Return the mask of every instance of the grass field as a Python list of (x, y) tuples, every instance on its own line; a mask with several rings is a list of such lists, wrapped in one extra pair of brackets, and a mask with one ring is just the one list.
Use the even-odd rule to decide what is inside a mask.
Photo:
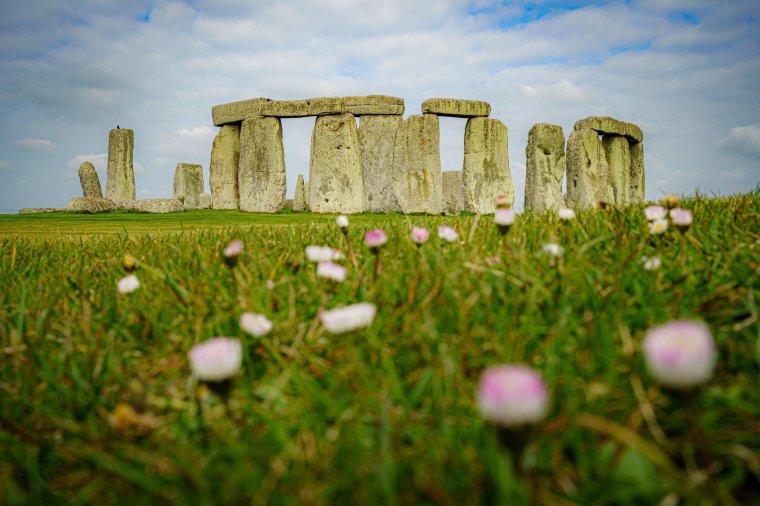
[[(650, 236), (641, 207), (580, 213), (574, 222), (561, 223), (555, 215), (521, 215), (504, 241), (489, 217), (353, 216), (349, 231), (359, 264), (354, 267), (333, 217), (302, 214), (256, 215), (203, 211), (161, 216), (132, 214), (0, 216), (0, 504), (377, 504), (732, 505), (760, 503), (760, 327), (756, 319), (760, 297), (760, 190), (747, 195), (710, 199), (695, 197), (681, 203), (694, 212), (694, 224), (685, 235), (671, 229), (661, 236)], [(527, 363), (543, 375), (551, 394), (551, 410), (515, 469), (475, 405), (475, 391), (484, 368), (499, 363)], [(719, 349), (714, 379), (688, 396), (665, 391), (648, 374), (641, 354), (641, 340), (650, 327), (678, 317), (707, 322)], [(235, 380), (228, 411), (218, 398), (193, 383), (186, 354), (192, 345), (215, 336), (239, 337), (243, 342), (243, 373)], [(379, 312), (371, 326), (341, 336), (328, 333), (319, 322), (319, 311), (361, 301), (376, 303)], [(308, 244), (331, 245), (347, 253), (348, 280), (330, 287), (317, 278), (303, 251)], [(130, 295), (116, 293), (123, 254), (136, 256), (141, 287)], [(237, 321), (246, 310), (266, 314), (275, 326), (264, 338), (244, 335)], [(361, 241), (365, 230), (384, 227), (390, 239), (380, 255), (382, 271), (374, 281), (374, 258)], [(230, 239), (242, 239), (246, 248), (234, 271), (223, 264), (221, 251)], [(412, 224), (433, 230), (432, 238), (418, 250), (408, 238)], [(459, 242), (449, 244), (433, 236), (439, 223), (453, 226), (461, 233)], [(660, 270), (646, 271), (640, 259), (657, 254), (663, 259)], [(566, 252), (558, 259), (541, 251), (547, 242), (561, 243)]]

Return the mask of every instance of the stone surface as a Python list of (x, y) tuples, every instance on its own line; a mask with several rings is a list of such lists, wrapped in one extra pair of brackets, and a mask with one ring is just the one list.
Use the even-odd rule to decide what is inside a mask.
[(19, 214), (26, 214), (45, 213), (65, 211), (68, 209), (62, 208), (22, 208), (19, 210)]
[(238, 170), (240, 155), (240, 125), (223, 125), (217, 134), (213, 142), (209, 170), (209, 184), (211, 193), (213, 197), (213, 209), (238, 209), (239, 205), (238, 182)]
[(133, 165), (134, 133), (132, 129), (112, 129), (109, 133), (106, 197), (113, 200), (135, 200), (136, 196)]
[(538, 123), (534, 125), (529, 131), (526, 149), (526, 179), (524, 209), (539, 213), (549, 210), (557, 210), (565, 205), (562, 189), (562, 181), (565, 170), (565, 139), (562, 127), (555, 125)]
[(241, 128), (240, 139), (240, 159), (238, 173), (239, 207), (241, 211), (270, 213), (279, 211), (283, 207), (286, 193), (286, 181), (284, 152), (282, 140), (282, 128), (280, 119), (272, 117), (258, 117), (244, 121)]
[(115, 204), (111, 199), (90, 197), (91, 198), (78, 197), (74, 197), (67, 203), (67, 210), (76, 211), (80, 211), (88, 213), (101, 213), (110, 211), (115, 209)]
[(442, 190), (443, 212), (450, 215), (456, 215), (463, 211), (465, 206), (463, 180), (463, 171), (444, 171), (442, 174)]
[(218, 105), (212, 107), (212, 121), (215, 126), (222, 126), (228, 124), (239, 124), (245, 120), (259, 115), (262, 104), (270, 100), (266, 98), (257, 98), (247, 100), (239, 101)]
[(114, 202), (114, 210), (136, 210), (137, 206), (137, 200), (118, 200)]
[(620, 135), (625, 136), (631, 140), (640, 143), (643, 139), (643, 133), (637, 125), (625, 122), (606, 116), (602, 117), (596, 116), (591, 116), (575, 122), (574, 130), (591, 129), (596, 131), (600, 134)]
[(346, 112), (354, 114), (355, 116), (370, 115), (403, 115), (405, 108), (403, 98), (381, 95), (368, 95), (366, 96), (351, 96), (343, 97)]
[(413, 115), (407, 118), (397, 131), (394, 145), (393, 186), (394, 195), (401, 211), (405, 213), (419, 213), (438, 214), (442, 212), (442, 194), (439, 122), (438, 117), (432, 113), (422, 115)]
[(345, 113), (345, 105), (342, 98), (338, 97), (325, 97), (321, 98), (314, 98), (303, 100), (294, 100), (272, 101), (267, 102), (262, 105), (260, 113), (262, 116), (273, 117), (302, 117), (341, 114)]
[(198, 164), (178, 163), (175, 170), (173, 186), (173, 198), (181, 201), (186, 209), (195, 209), (199, 208), (199, 195), (204, 192), (204, 183), (202, 166)]
[(142, 212), (164, 214), (162, 213), (182, 212), (185, 210), (181, 201), (174, 199), (143, 199), (135, 202), (134, 208), (132, 209)]
[(310, 186), (309, 181), (305, 181), (304, 184), (304, 202), (305, 210), (309, 211), (311, 210), (310, 205)]
[(198, 195), (198, 209), (212, 209), (212, 198), (211, 194), (207, 192), (204, 192)]
[(283, 209), (288, 210), (293, 210), (294, 200), (292, 199), (285, 199), (283, 207)]
[(588, 129), (575, 130), (571, 133), (567, 143), (567, 203), (568, 207), (591, 208), (597, 207), (600, 202), (612, 203), (614, 198), (609, 183), (609, 171), (603, 146), (596, 131)]
[(341, 115), (321, 116), (316, 119), (311, 141), (310, 184), (309, 202), (311, 211), (318, 213), (356, 213), (364, 211), (365, 204), (361, 157), (355, 118), (351, 113)]
[(644, 149), (643, 142), (629, 142), (630, 162), (630, 181), (629, 196), (630, 202), (634, 204), (645, 202), (645, 184), (644, 161)]
[(98, 198), (103, 198), (102, 189), (97, 172), (93, 165), (87, 160), (80, 165), (78, 172), (80, 183), (82, 189), (83, 197), (87, 198), (91, 197)]
[(294, 194), (292, 210), (296, 211), (305, 211), (306, 209), (305, 188), (303, 176), (299, 174), (296, 184)]
[(424, 101), (422, 105), (422, 114), (428, 113), (440, 116), (465, 117), (486, 117), (490, 115), (491, 107), (489, 103), (483, 101), (454, 99), (448, 98), (432, 98)]
[(464, 196), (464, 210), (482, 214), (493, 213), (495, 209), (494, 198), (498, 195), (508, 195), (514, 201), (514, 189), (509, 165), (508, 146), (508, 128), (499, 120), (480, 117), (468, 119), (465, 129), (464, 142), (464, 159), (462, 181)]
[(403, 117), (396, 115), (369, 115), (360, 117), (360, 125), (358, 131), (358, 137), (361, 155), (365, 197), (365, 210), (372, 212), (400, 211), (394, 195), (392, 174), (395, 136), (397, 131), (403, 123)]
[(608, 164), (609, 176), (609, 183), (612, 188), (613, 196), (615, 205), (619, 206), (630, 203), (629, 195), (631, 183), (630, 180), (630, 158), (629, 143), (626, 137), (619, 135), (605, 135), (602, 140), (602, 144), (605, 152), (605, 158)]

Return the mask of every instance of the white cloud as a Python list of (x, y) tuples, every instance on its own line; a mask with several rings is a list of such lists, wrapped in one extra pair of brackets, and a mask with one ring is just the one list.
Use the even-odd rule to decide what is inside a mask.
[(53, 145), (52, 141), (46, 139), (30, 138), (25, 138), (21, 139), (10, 140), (11, 144), (22, 148), (28, 150), (45, 150), (51, 148)]
[(731, 151), (751, 158), (760, 159), (760, 126), (756, 125), (748, 125), (735, 127), (730, 130), (728, 137), (720, 143), (720, 147), (725, 151)]
[(103, 173), (107, 170), (108, 155), (105, 153), (89, 153), (87, 154), (82, 154), (76, 155), (67, 162), (67, 166), (71, 169), (78, 170), (82, 163), (88, 161), (95, 167), (98, 172)]

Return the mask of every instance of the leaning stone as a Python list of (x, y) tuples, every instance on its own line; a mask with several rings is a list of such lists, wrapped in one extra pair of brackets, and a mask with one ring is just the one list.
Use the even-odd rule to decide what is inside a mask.
[(466, 117), (486, 117), (490, 115), (491, 107), (489, 103), (483, 101), (454, 99), (446, 98), (432, 98), (424, 101), (422, 105), (422, 114), (426, 113), (435, 114), (439, 116)]
[(562, 127), (555, 125), (538, 123), (534, 125), (529, 131), (526, 149), (526, 165), (525, 210), (529, 210), (539, 213), (549, 210), (557, 210), (565, 205), (562, 189), (562, 181), (565, 170), (565, 139)]
[(630, 170), (631, 160), (628, 140), (624, 137), (620, 135), (606, 135), (601, 139), (609, 169), (609, 183), (613, 190), (614, 204), (618, 206), (628, 204), (630, 201), (629, 195), (631, 183), (630, 178)]
[(175, 170), (173, 189), (173, 198), (181, 201), (186, 209), (195, 209), (199, 208), (199, 195), (204, 192), (204, 183), (202, 166), (198, 164), (178, 163)]
[(643, 203), (645, 200), (645, 185), (644, 162), (644, 151), (643, 142), (632, 142), (629, 144), (630, 158), (630, 176), (629, 199), (632, 204)]
[(351, 96), (343, 97), (344, 104), (347, 112), (354, 114), (355, 116), (370, 115), (403, 115), (405, 108), (403, 98), (381, 95), (368, 95), (366, 96)]
[(46, 213), (57, 212), (64, 211), (68, 210), (64, 208), (22, 208), (19, 210), (19, 214), (25, 214)]
[(362, 164), (355, 118), (351, 113), (331, 116), (321, 116), (316, 119), (311, 142), (310, 180), (310, 208), (313, 213), (359, 213), (365, 210), (364, 186), (362, 171)]
[(301, 117), (342, 114), (345, 113), (345, 105), (341, 97), (327, 97), (325, 98), (313, 98), (304, 100), (272, 101), (266, 103), (262, 106), (260, 115), (270, 117)]
[(271, 213), (276, 212), (283, 208), (286, 193), (286, 178), (284, 152), (282, 140), (282, 128), (280, 119), (272, 117), (258, 117), (245, 120), (242, 125), (240, 136), (240, 160), (238, 172), (239, 206), (241, 211)]
[(211, 193), (213, 197), (213, 209), (238, 209), (239, 205), (238, 184), (238, 170), (240, 155), (240, 125), (223, 125), (213, 141), (209, 170), (209, 184)]
[(142, 212), (162, 214), (164, 213), (183, 212), (185, 209), (181, 201), (177, 199), (144, 199), (136, 201), (134, 209)]
[(643, 139), (643, 133), (637, 125), (625, 122), (607, 116), (601, 117), (595, 116), (591, 116), (575, 122), (574, 130), (589, 129), (596, 130), (599, 134), (620, 135), (624, 136), (635, 142), (641, 142)]
[(393, 192), (393, 181), (392, 177), (395, 134), (404, 121), (400, 115), (368, 115), (360, 117), (360, 126), (358, 130), (358, 137), (362, 160), (365, 198), (365, 210), (372, 212), (400, 211)]
[(136, 196), (133, 165), (134, 133), (132, 129), (112, 129), (109, 133), (108, 157), (106, 191), (106, 198), (113, 200), (135, 200)]
[(576, 130), (571, 133), (567, 143), (567, 203), (568, 207), (591, 208), (597, 207), (600, 202), (613, 203), (614, 198), (609, 183), (609, 171), (604, 149), (596, 131), (589, 129)]
[(464, 206), (465, 210), (481, 214), (493, 213), (495, 209), (495, 203), (494, 198), (498, 195), (508, 195), (514, 201), (514, 189), (509, 165), (508, 146), (508, 129), (502, 122), (496, 119), (478, 117), (469, 119), (466, 125), (464, 139), (464, 162), (462, 175), (464, 196)]
[(212, 195), (206, 192), (204, 192), (198, 195), (198, 209), (212, 209)]
[(110, 211), (115, 209), (115, 204), (111, 199), (90, 197), (89, 198), (79, 197), (74, 197), (67, 203), (67, 210), (74, 211), (80, 211), (88, 213), (101, 213)]
[(449, 215), (457, 215), (464, 210), (465, 204), (463, 186), (463, 175), (462, 171), (442, 171), (442, 190), (443, 212)]
[(89, 161), (84, 161), (79, 168), (78, 173), (83, 194), (83, 197), (88, 198), (88, 197), (101, 198), (103, 197), (102, 190), (97, 172), (94, 167)]
[(292, 209), (295, 211), (305, 211), (305, 205), (304, 180), (302, 175), (299, 175), (296, 183), (293, 202)]
[(215, 126), (222, 126), (228, 124), (239, 124), (244, 120), (260, 115), (261, 105), (270, 100), (266, 98), (257, 98), (218, 105), (212, 107), (212, 121)]
[(394, 195), (399, 206), (404, 214), (417, 213), (438, 214), (442, 212), (442, 194), (439, 122), (438, 117), (432, 113), (423, 115), (413, 115), (407, 118), (397, 131), (394, 145), (393, 184)]

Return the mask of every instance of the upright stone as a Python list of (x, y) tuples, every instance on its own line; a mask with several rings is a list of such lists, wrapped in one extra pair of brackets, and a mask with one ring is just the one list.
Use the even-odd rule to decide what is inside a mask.
[(450, 215), (456, 215), (464, 210), (465, 204), (463, 185), (463, 175), (462, 171), (442, 171), (442, 202), (443, 212)]
[(304, 181), (303, 176), (299, 175), (296, 183), (293, 201), (292, 209), (295, 211), (305, 211), (305, 204)]
[(572, 131), (567, 144), (567, 205), (571, 207), (590, 208), (598, 206), (600, 202), (612, 203), (614, 198), (609, 183), (609, 171), (604, 149), (596, 131), (589, 129), (582, 129)]
[(173, 186), (173, 198), (181, 201), (186, 209), (196, 209), (200, 208), (200, 194), (204, 192), (203, 170), (201, 165), (197, 164), (178, 163), (175, 170)]
[(365, 204), (366, 211), (377, 212), (386, 212), (399, 210), (393, 191), (393, 182), (392, 175), (393, 165), (394, 143), (396, 132), (403, 123), (403, 118), (399, 115), (366, 115), (360, 117), (360, 126), (358, 130), (358, 137), (362, 160), (362, 166), (364, 182)]
[(480, 117), (474, 117), (467, 121), (464, 138), (464, 161), (462, 179), (463, 179), (464, 205), (465, 210), (482, 214), (493, 213), (495, 209), (494, 198), (498, 195), (509, 195), (514, 201), (514, 189), (509, 167), (508, 146), (508, 129), (500, 120)]
[(85, 161), (80, 166), (78, 172), (83, 195), (86, 198), (102, 198), (103, 196), (98, 174), (93, 165), (89, 161)]
[(132, 129), (112, 129), (109, 133), (108, 160), (106, 190), (106, 198), (116, 201), (127, 200), (135, 200), (136, 196), (133, 165), (134, 133)]
[(394, 145), (393, 190), (398, 204), (403, 213), (419, 213), (438, 214), (442, 212), (442, 177), (441, 173), (439, 121), (437, 116), (432, 113), (422, 115), (413, 115), (407, 118), (397, 131)]
[(565, 205), (562, 189), (562, 181), (565, 170), (565, 140), (563, 131), (560, 126), (540, 123), (535, 125), (530, 129), (526, 149), (526, 168), (525, 209), (539, 213), (549, 210), (557, 210)]
[(212, 209), (212, 195), (206, 192), (204, 192), (198, 195), (198, 209)]
[(316, 119), (311, 143), (310, 178), (310, 208), (313, 213), (357, 213), (365, 210), (364, 186), (361, 157), (355, 118), (351, 113), (340, 115), (320, 116)]
[(309, 211), (311, 210), (310, 205), (310, 186), (309, 181), (305, 181), (304, 184), (304, 204), (305, 210)]
[(645, 185), (644, 162), (644, 151), (643, 142), (632, 142), (629, 144), (630, 160), (630, 181), (629, 196), (630, 202), (634, 204), (645, 202)]
[(210, 189), (213, 199), (213, 209), (238, 209), (239, 205), (238, 182), (238, 170), (240, 155), (240, 125), (223, 125), (213, 141), (209, 170), (210, 174), (209, 181)]
[(609, 167), (609, 183), (612, 188), (615, 205), (619, 206), (630, 203), (629, 193), (631, 184), (630, 177), (631, 160), (628, 140), (624, 137), (620, 135), (605, 135), (602, 140), (602, 144), (605, 152), (605, 157)]
[(286, 192), (286, 179), (281, 119), (273, 117), (257, 117), (246, 120), (242, 123), (240, 135), (240, 159), (238, 172), (239, 206), (241, 211), (273, 213), (283, 208)]

